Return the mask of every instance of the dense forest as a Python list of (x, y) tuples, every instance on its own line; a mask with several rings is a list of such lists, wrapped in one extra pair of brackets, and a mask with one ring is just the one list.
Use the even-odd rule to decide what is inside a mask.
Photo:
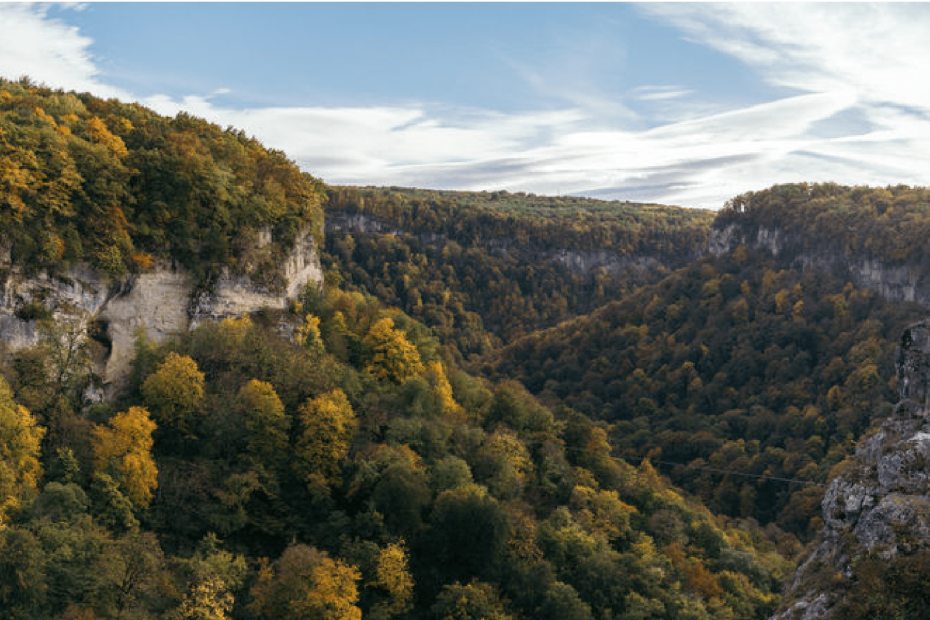
[[(157, 260), (172, 260), (201, 277), (218, 265), (227, 265), (239, 271), (262, 275), (281, 260), (282, 251), (304, 225), (311, 227), (321, 242), (323, 183), (299, 171), (281, 152), (269, 151), (237, 129), (220, 127), (183, 113), (173, 118), (164, 118), (138, 104), (130, 104), (36, 86), (26, 79), (15, 82), (0, 79), (0, 225), (3, 231), (2, 246), (21, 269), (59, 271), (68, 264), (84, 262), (113, 275), (143, 271)], [(284, 243), (257, 248), (258, 231), (268, 229)]]
[[(208, 323), (155, 344), (140, 330), (126, 388), (109, 402), (91, 398), (102, 351), (80, 320), (36, 311), (39, 344), (14, 350), (0, 342), (0, 619), (389, 619), (760, 619), (770, 617), (804, 544), (817, 535), (823, 487), (864, 435), (890, 413), (895, 397), (894, 342), (905, 325), (925, 315), (921, 306), (890, 302), (833, 274), (798, 268), (745, 245), (716, 257), (706, 252), (709, 233), (733, 223), (780, 230), (791, 244), (900, 262), (921, 260), (929, 192), (924, 189), (786, 185), (733, 198), (721, 212), (517, 193), (329, 187), (239, 131), (182, 114), (168, 119), (135, 104), (48, 89), (25, 80), (0, 82), (0, 260), (23, 273), (62, 276), (68, 266), (85, 264), (116, 277), (143, 272), (156, 264), (182, 267), (204, 281), (221, 268), (243, 273), (274, 289), (273, 268), (301, 230), (313, 231), (327, 276), (324, 288), (309, 287), (287, 308)], [(876, 576), (868, 592), (884, 591)], [(269, 233), (279, 244), (257, 244)]]
[[(328, 619), (387, 618), (475, 619), (766, 618), (778, 605), (781, 586), (801, 545), (776, 526), (717, 516), (664, 479), (648, 460), (618, 460), (608, 427), (564, 405), (546, 406), (515, 381), (482, 379), (461, 366), (458, 344), (408, 313), (333, 278), (322, 291), (311, 285), (288, 309), (207, 323), (156, 345), (139, 332), (127, 389), (112, 402), (91, 399), (100, 347), (78, 319), (37, 312), (38, 345), (12, 350), (0, 343), (0, 618)], [(156, 261), (170, 261), (202, 276), (221, 266), (252, 272), (276, 257), (253, 255), (255, 235), (267, 230), (285, 242), (303, 227), (321, 231), (322, 184), (238, 132), (183, 115), (168, 120), (135, 105), (47, 89), (24, 81), (2, 83), (0, 216), (12, 268), (31, 274), (85, 263), (113, 275), (144, 271)], [(707, 231), (705, 213), (679, 228)], [(619, 226), (609, 222), (604, 243), (618, 241)], [(567, 199), (564, 219), (579, 205)], [(506, 220), (493, 233), (507, 235)], [(661, 252), (682, 251), (669, 243)]]
[[(331, 188), (325, 206), (329, 231), (322, 257), (328, 280), (346, 289), (372, 293), (388, 305), (395, 305), (432, 328), (445, 342), (453, 344), (464, 357), (485, 353), (516, 337), (592, 311), (607, 302), (622, 298), (634, 285), (654, 281), (673, 268), (683, 266), (703, 253), (713, 216), (707, 211), (566, 197), (543, 197), (503, 192), (441, 192), (393, 188)], [(361, 217), (368, 218), (367, 227), (350, 223)]]
[(661, 470), (716, 511), (776, 523), (806, 539), (819, 531), (821, 486), (829, 479), (831, 468), (849, 454), (859, 436), (890, 413), (890, 403), (896, 399), (893, 345), (906, 325), (924, 316), (925, 310), (915, 304), (889, 304), (873, 292), (857, 288), (818, 271), (784, 270), (766, 256), (741, 252), (720, 259), (706, 258), (589, 315), (526, 337), (488, 357), (487, 372), (518, 379), (546, 401), (562, 402), (593, 418), (611, 422), (610, 435), (622, 455), (629, 459), (650, 455), (669, 465)]
[(513, 381), (493, 383), (468, 375), (443, 357), (443, 348), (426, 327), (362, 294), (312, 290), (288, 313), (208, 323), (161, 346), (139, 339), (130, 394), (117, 403), (81, 403), (80, 383), (91, 367), (71, 363), (66, 381), (59, 381), (55, 352), (60, 337), (51, 329), (39, 347), (6, 356), (0, 394), (1, 464), (0, 595), (4, 618), (393, 618), (764, 618), (777, 606), (779, 588), (799, 547), (792, 537), (747, 521), (724, 522), (665, 483), (647, 460), (635, 467), (616, 459), (606, 430), (568, 409), (549, 410)]
[(924, 242), (930, 234), (930, 189), (903, 185), (885, 187), (845, 186), (832, 183), (814, 184), (801, 183), (780, 185), (764, 190), (742, 194), (728, 201), (717, 217), (715, 225), (722, 228), (732, 223), (781, 231), (786, 241), (802, 249), (861, 255), (897, 264), (908, 262), (915, 263), (928, 259)]

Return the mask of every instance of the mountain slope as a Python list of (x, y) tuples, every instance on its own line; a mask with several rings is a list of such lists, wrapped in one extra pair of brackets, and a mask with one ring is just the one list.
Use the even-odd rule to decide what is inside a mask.
[(396, 188), (332, 188), (326, 206), (328, 236), (323, 259), (329, 281), (378, 296), (385, 303), (398, 306), (423, 321), (466, 356), (487, 351), (515, 337), (591, 311), (611, 300), (618, 299), (635, 284), (654, 281), (669, 269), (680, 267), (703, 253), (712, 215), (706, 211), (565, 197), (555, 198), (505, 193), (436, 192)]
[(930, 422), (926, 400), (930, 390), (930, 323), (925, 321), (911, 326), (903, 332), (896, 356), (900, 400), (894, 411), (875, 433), (861, 442), (853, 455), (837, 467), (823, 502), (824, 528), (811, 552), (789, 584), (786, 600), (776, 620), (802, 620), (875, 617), (923, 618), (930, 609), (927, 586), (930, 566), (930, 503), (928, 497), (930, 486), (926, 465), (930, 456)]
[(776, 186), (759, 192), (752, 192), (733, 198), (717, 215), (708, 245), (715, 255), (730, 252), (741, 246), (765, 250), (786, 267), (803, 268), (813, 267), (830, 272), (836, 277), (873, 290), (892, 301), (915, 301), (930, 309), (930, 283), (926, 267), (930, 261), (925, 241), (930, 231), (930, 189), (905, 186), (881, 188), (839, 186), (835, 184), (796, 184)]
[[(426, 325), (368, 295), (320, 286), (316, 277), (294, 295), (289, 265), (278, 264), (290, 251), (312, 262), (320, 220), (315, 197), (320, 185), (253, 141), (186, 116), (166, 120), (141, 107), (45, 89), (25, 82), (1, 83), (0, 122), (3, 153), (0, 216), (6, 234), (3, 309), (35, 338), (0, 351), (0, 616), (28, 620), (59, 618), (422, 618), (492, 617), (502, 619), (762, 618), (773, 612), (796, 545), (749, 522), (723, 520), (676, 489), (646, 461), (633, 466), (617, 458), (605, 429), (571, 410), (546, 407), (514, 381), (490, 382), (468, 374)], [(109, 344), (125, 376), (126, 388), (96, 402), (87, 396), (95, 376), (94, 349)], [(123, 327), (140, 327), (120, 357), (115, 355), (115, 305)], [(173, 305), (140, 294), (168, 281), (178, 283)], [(235, 307), (222, 293), (230, 288), (241, 297), (260, 291), (264, 301)], [(149, 320), (180, 316), (154, 338)]]
[(773, 522), (806, 538), (817, 530), (818, 488), (769, 480), (765, 476), (823, 482), (832, 465), (844, 458), (853, 440), (867, 429), (886, 401), (893, 399), (892, 338), (909, 322), (923, 315), (920, 307), (889, 304), (873, 293), (841, 283), (821, 273), (781, 270), (760, 256), (742, 255), (696, 262), (585, 317), (528, 336), (486, 357), (485, 372), (490, 376), (515, 378), (546, 400), (562, 402), (593, 418), (610, 422), (615, 444), (628, 459), (660, 453), (676, 483), (701, 497), (712, 509), (733, 515), (753, 516), (764, 523)]

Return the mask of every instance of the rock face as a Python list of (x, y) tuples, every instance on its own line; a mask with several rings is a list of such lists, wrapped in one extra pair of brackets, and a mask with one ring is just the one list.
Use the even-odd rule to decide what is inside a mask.
[(28, 278), (7, 262), (0, 277), (0, 340), (13, 350), (34, 345), (38, 342), (37, 316), (41, 314), (77, 318), (86, 326), (93, 322), (105, 328), (105, 337), (109, 342), (109, 353), (103, 371), (104, 381), (112, 390), (120, 386), (134, 352), (136, 330), (143, 329), (149, 338), (158, 342), (175, 333), (195, 327), (204, 321), (240, 316), (263, 308), (282, 309), (308, 284), (322, 285), (323, 276), (315, 243), (308, 231), (299, 236), (282, 268), (286, 284), (282, 293), (270, 291), (251, 282), (248, 278), (234, 275), (224, 269), (207, 290), (196, 290), (194, 281), (186, 272), (163, 265), (140, 274), (114, 279), (85, 267), (73, 267), (55, 278), (44, 273)]
[(824, 526), (818, 545), (797, 571), (787, 588), (785, 608), (772, 620), (829, 620), (839, 617), (833, 612), (844, 586), (850, 585), (855, 561), (867, 555), (889, 563), (901, 554), (911, 554), (918, 550), (930, 548), (930, 320), (911, 325), (903, 334), (896, 355), (900, 400), (891, 417), (885, 421), (877, 433), (861, 442), (854, 455), (830, 483), (822, 503)]
[(848, 253), (839, 245), (826, 247), (822, 244), (814, 244), (798, 235), (789, 235), (784, 231), (750, 223), (731, 223), (724, 226), (714, 226), (708, 238), (708, 251), (717, 256), (731, 252), (741, 245), (754, 249), (765, 251), (783, 261), (787, 268), (818, 268), (853, 283), (859, 287), (874, 290), (887, 300), (916, 302), (930, 310), (930, 271), (926, 266), (902, 263), (895, 264), (875, 257)]
[[(506, 255), (523, 251), (532, 254), (526, 257), (526, 262), (549, 261), (556, 263), (576, 275), (585, 275), (597, 270), (603, 270), (612, 275), (619, 275), (631, 270), (638, 272), (658, 269), (663, 265), (653, 256), (627, 255), (608, 249), (583, 251), (567, 248), (553, 248), (542, 251), (524, 248), (516, 248), (512, 238), (489, 238), (482, 240), (481, 247), (495, 254)], [(326, 221), (326, 232), (342, 232), (368, 234), (404, 235), (409, 232), (363, 213), (329, 212)], [(448, 242), (449, 238), (443, 234), (418, 232), (414, 233), (421, 243), (429, 245), (442, 245)]]

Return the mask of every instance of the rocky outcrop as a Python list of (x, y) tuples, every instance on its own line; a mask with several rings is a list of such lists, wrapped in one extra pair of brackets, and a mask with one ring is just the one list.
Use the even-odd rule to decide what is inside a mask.
[(923, 321), (906, 329), (896, 353), (900, 401), (894, 411), (875, 434), (862, 441), (853, 456), (841, 466), (841, 471), (829, 484), (822, 503), (824, 527), (817, 545), (787, 586), (785, 607), (773, 620), (831, 620), (839, 617), (833, 611), (845, 588), (854, 587), (854, 567), (857, 560), (866, 556), (889, 563), (899, 556), (930, 548), (930, 321)]
[(930, 269), (921, 264), (895, 263), (879, 257), (848, 251), (839, 244), (843, 239), (834, 240), (830, 243), (816, 243), (799, 235), (751, 223), (736, 222), (713, 227), (708, 239), (708, 252), (718, 256), (731, 252), (740, 246), (764, 251), (783, 262), (786, 268), (815, 268), (823, 270), (860, 287), (873, 290), (889, 301), (917, 302), (930, 310)]
[(72, 267), (56, 277), (45, 273), (26, 278), (14, 265), (6, 264), (0, 279), (0, 341), (13, 350), (34, 345), (38, 342), (38, 320), (46, 316), (78, 318), (86, 326), (93, 322), (104, 329), (103, 336), (109, 343), (109, 352), (102, 372), (104, 380), (112, 389), (119, 387), (134, 353), (134, 344), (137, 331), (142, 329), (150, 339), (159, 342), (173, 334), (196, 326), (204, 321), (240, 316), (265, 308), (282, 309), (309, 284), (322, 285), (322, 269), (313, 237), (308, 232), (300, 234), (282, 267), (285, 284), (283, 291), (272, 291), (224, 268), (207, 288), (198, 287), (190, 275), (183, 270), (161, 265), (142, 273), (115, 279), (85, 267)]

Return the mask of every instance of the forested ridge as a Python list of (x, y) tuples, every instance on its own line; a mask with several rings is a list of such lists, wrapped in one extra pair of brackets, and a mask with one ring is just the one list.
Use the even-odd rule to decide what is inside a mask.
[[(142, 106), (37, 86), (27, 79), (14, 82), (0, 79), (0, 224), (3, 230), (2, 246), (18, 266), (33, 273), (41, 269), (56, 271), (80, 261), (113, 275), (142, 272), (159, 259), (174, 261), (198, 276), (225, 264), (239, 271), (261, 274), (273, 269), (283, 258), (281, 248), (291, 242), (302, 227), (310, 227), (321, 242), (323, 183), (300, 171), (282, 152), (268, 150), (239, 130), (223, 128), (183, 113), (173, 118), (162, 117)], [(256, 248), (259, 230), (268, 230), (283, 243)]]
[(635, 285), (656, 280), (672, 268), (683, 266), (704, 252), (712, 218), (712, 212), (654, 205), (642, 205), (569, 197), (544, 197), (503, 192), (442, 192), (397, 188), (331, 188), (325, 207), (329, 219), (345, 220), (360, 216), (370, 218), (370, 230), (345, 224), (328, 235), (322, 258), (328, 280), (350, 290), (365, 291), (423, 321), (464, 356), (485, 353), (518, 336), (591, 311), (622, 296)]
[(884, 187), (845, 186), (832, 183), (814, 184), (801, 183), (774, 186), (768, 189), (742, 194), (728, 201), (716, 218), (715, 226), (722, 229), (731, 224), (780, 231), (785, 242), (804, 250), (841, 253), (845, 255), (862, 255), (896, 264), (909, 262), (919, 263), (927, 259), (926, 240), (930, 234), (930, 188), (901, 185)]

